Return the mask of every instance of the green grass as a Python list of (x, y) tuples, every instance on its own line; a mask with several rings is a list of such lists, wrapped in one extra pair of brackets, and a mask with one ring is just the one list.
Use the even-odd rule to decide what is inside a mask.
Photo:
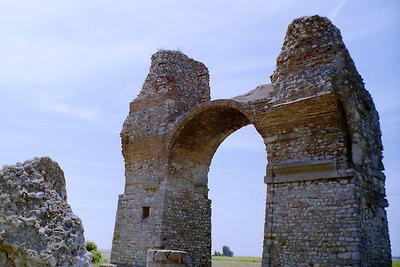
[(393, 260), (392, 265), (392, 267), (400, 267), (400, 260)]
[(262, 258), (260, 257), (234, 257), (216, 256), (212, 256), (212, 260), (215, 261), (229, 261), (246, 262), (261, 262), (262, 260)]

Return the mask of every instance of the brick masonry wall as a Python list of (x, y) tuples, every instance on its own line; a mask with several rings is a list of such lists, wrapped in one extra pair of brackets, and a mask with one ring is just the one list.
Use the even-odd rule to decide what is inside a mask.
[(351, 182), (351, 178), (340, 178), (336, 179), (304, 181), (272, 184), (268, 186), (267, 210), (263, 260), (263, 266), (354, 266), (360, 259), (359, 243), (360, 237), (358, 206), (355, 196), (356, 186)]
[(211, 266), (211, 201), (200, 194), (193, 191), (193, 186), (189, 188), (179, 188), (179, 186), (173, 186), (174, 190), (168, 192), (166, 205), (167, 207), (164, 219), (163, 237), (166, 246), (170, 249), (178, 249), (186, 251), (191, 258), (193, 266)]

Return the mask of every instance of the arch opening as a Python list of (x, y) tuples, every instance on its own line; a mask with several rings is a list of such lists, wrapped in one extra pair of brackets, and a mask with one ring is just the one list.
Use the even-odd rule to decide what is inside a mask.
[[(175, 222), (176, 228), (170, 230), (174, 232), (174, 238), (167, 237), (165, 247), (184, 250), (194, 257), (193, 261), (199, 264), (195, 266), (211, 266), (211, 201), (208, 196), (209, 188), (208, 176), (212, 160), (216, 151), (223, 141), (234, 132), (247, 125), (253, 125), (251, 118), (241, 107), (238, 102), (230, 100), (220, 100), (207, 103), (188, 113), (179, 123), (176, 131), (172, 137), (169, 146), (169, 162), (170, 168), (169, 183), (174, 190), (168, 195), (170, 210), (166, 220), (174, 218), (174, 213), (179, 215), (182, 220)], [(264, 192), (264, 198), (262, 202), (265, 203), (265, 188), (263, 182), (266, 166), (266, 152), (264, 145), (264, 173), (258, 178), (262, 179), (258, 184)], [(263, 234), (260, 233), (260, 246), (262, 246)], [(260, 216), (264, 216), (265, 207)], [(175, 242), (179, 239), (179, 247)], [(261, 135), (256, 129), (257, 134)]]
[(239, 103), (229, 100), (213, 101), (194, 110), (185, 117), (177, 128), (176, 132), (171, 139), (169, 154), (171, 166), (171, 177), (175, 178), (182, 179), (194, 186), (196, 192), (201, 192), (207, 197), (208, 188), (207, 188), (209, 168), (214, 154), (221, 143), (231, 134), (237, 130), (247, 125), (251, 124), (249, 117), (241, 108)]
[(263, 140), (252, 125), (247, 125), (228, 136), (218, 148), (213, 157), (208, 177), (209, 197), (212, 201), (212, 214), (211, 218), (212, 226), (212, 252), (216, 251), (221, 252), (222, 246), (227, 245), (232, 249), (236, 256), (251, 256), (262, 257), (264, 230), (265, 212), (266, 190), (263, 179), (265, 174), (266, 162), (266, 152), (264, 148)]

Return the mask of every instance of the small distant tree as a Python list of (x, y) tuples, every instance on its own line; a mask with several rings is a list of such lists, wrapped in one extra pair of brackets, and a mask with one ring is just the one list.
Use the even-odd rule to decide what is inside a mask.
[(213, 256), (222, 256), (222, 253), (217, 251), (215, 251)]
[(233, 257), (234, 254), (228, 246), (223, 246), (222, 250), (223, 252), (222, 251), (223, 256), (232, 257)]
[(90, 253), (92, 253), (92, 263), (98, 263), (100, 262), (102, 258), (101, 253), (101, 252), (97, 250)]
[(87, 241), (86, 246), (86, 250), (92, 254), (92, 263), (98, 263), (100, 262), (102, 257), (100, 251), (98, 251), (97, 246), (93, 241)]
[(97, 245), (92, 241), (87, 241), (86, 244), (86, 250), (90, 252), (98, 250), (97, 249)]

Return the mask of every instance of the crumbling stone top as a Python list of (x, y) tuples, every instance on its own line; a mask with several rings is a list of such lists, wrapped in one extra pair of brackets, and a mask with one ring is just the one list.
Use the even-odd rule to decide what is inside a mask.
[(178, 51), (160, 50), (152, 56), (150, 71), (137, 98), (131, 102), (129, 115), (126, 119), (121, 134), (126, 142), (129, 142), (154, 135), (164, 135), (173, 129), (173, 123), (178, 117), (199, 104), (210, 100), (209, 75), (207, 67), (202, 63), (192, 59)]
[(328, 18), (315, 15), (313, 16), (306, 16), (298, 18), (292, 21), (288, 26), (287, 32), (284, 40), (283, 47), (287, 49), (291, 48), (295, 48), (303, 44), (307, 43), (312, 46), (320, 44), (324, 45), (330, 43), (341, 41), (341, 37), (340, 30), (335, 26), (332, 23)]
[(288, 27), (284, 42), (279, 55), (276, 61), (276, 69), (271, 77), (272, 87), (271, 96), (273, 101), (278, 102), (286, 102), (301, 98), (322, 94), (326, 92), (335, 90), (333, 77), (337, 76), (339, 72), (347, 71), (358, 77), (354, 65), (342, 40), (340, 32), (331, 22), (328, 18), (317, 16), (312, 16), (302, 17), (294, 20)]
[(202, 63), (190, 58), (179, 51), (167, 50), (161, 50), (151, 56), (151, 65), (150, 70), (138, 97), (136, 100), (141, 100), (146, 98), (168, 94), (183, 94), (185, 97), (201, 99), (205, 101), (210, 99), (209, 78), (208, 68)]

